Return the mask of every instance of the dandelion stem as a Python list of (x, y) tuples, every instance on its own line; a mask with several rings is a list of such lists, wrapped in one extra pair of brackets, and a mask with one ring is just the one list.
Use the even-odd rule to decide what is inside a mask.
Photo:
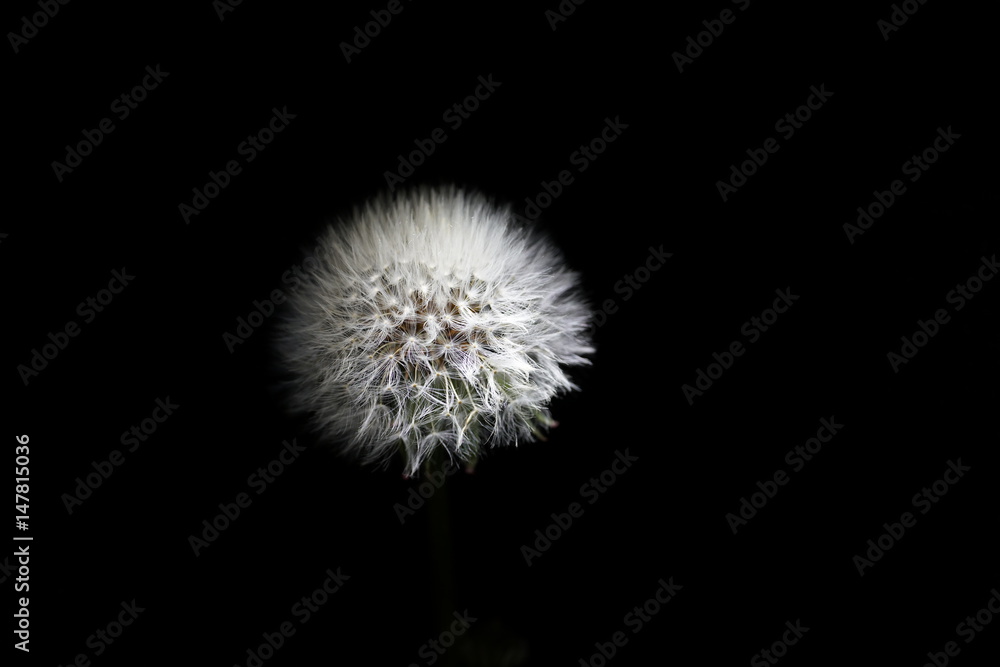
[(445, 629), (452, 620), (452, 612), (456, 610), (455, 599), (453, 545), (447, 483), (444, 471), (450, 460), (440, 448), (426, 461), (422, 477), (430, 479), (432, 473), (442, 476), (442, 484), (428, 497), (429, 546), (433, 581), (434, 615), (436, 628), (435, 633)]

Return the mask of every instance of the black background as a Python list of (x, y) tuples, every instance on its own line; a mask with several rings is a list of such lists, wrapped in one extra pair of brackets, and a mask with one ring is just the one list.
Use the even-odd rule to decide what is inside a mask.
[[(918, 665), (949, 641), (959, 641), (961, 665), (989, 664), (1000, 646), (998, 621), (966, 645), (954, 629), (998, 588), (996, 469), (997, 282), (990, 282), (958, 312), (945, 296), (997, 251), (993, 77), (987, 80), (988, 21), (973, 11), (928, 2), (886, 41), (877, 26), (892, 6), (696, 3), (666, 9), (588, 1), (553, 30), (544, 14), (558, 3), (477, 6), (409, 1), (349, 64), (339, 46), (386, 3), (282, 3), (247, 0), (220, 19), (212, 4), (69, 3), (8, 59), (8, 203), (0, 252), (5, 289), (5, 439), (25, 432), (31, 438), (31, 655), (36, 664), (69, 664), (81, 652), (98, 664), (246, 664), (247, 652), (287, 620), (298, 630), (266, 664), (428, 664), (419, 647), (445, 629), (432, 615), (441, 593), (432, 581), (426, 507), (401, 526), (394, 510), (412, 487), (398, 472), (362, 469), (312, 446), (258, 497), (247, 477), (279, 455), (284, 440), (315, 444), (300, 423), (287, 418), (273, 392), (272, 318), (231, 353), (221, 337), (274, 290), (321, 229), (387, 187), (384, 173), (439, 126), (449, 135), (406, 184), (456, 183), (514, 203), (518, 212), (565, 168), (575, 176), (538, 222), (565, 251), (595, 305), (614, 298), (618, 309), (597, 332), (594, 366), (573, 373), (583, 390), (552, 405), (559, 426), (547, 442), (488, 452), (474, 475), (449, 478), (456, 609), (527, 643), (527, 665), (577, 665), (621, 629), (630, 639), (609, 664), (747, 663), (798, 618), (810, 630), (781, 663), (881, 662)], [(852, 560), (958, 458), (972, 470), (861, 577)], [(785, 464), (785, 453), (814, 435), (824, 416), (845, 427), (734, 536), (725, 517)], [(124, 266), (136, 279), (27, 385), (17, 370), (96, 293)], [(70, 515), (62, 498), (167, 396), (181, 407)], [(681, 391), (771, 303), (780, 288), (801, 297), (692, 406)], [(296, 118), (188, 225), (177, 210), (284, 106)], [(529, 567), (520, 550), (626, 449), (638, 461)], [(52, 167), (156, 64), (170, 75), (75, 168), (58, 180)], [(897, 374), (885, 357), (941, 307), (953, 317)], [(899, 177), (908, 189), (853, 245), (842, 227)], [(715, 184), (771, 136), (781, 149), (724, 202)], [(188, 540), (242, 491), (254, 502), (196, 558)], [(680, 73), (671, 55), (728, 7), (737, 18)], [(98, 657), (86, 640), (132, 598), (146, 611)], [(670, 577), (684, 588), (636, 635), (622, 619)], [(900, 166), (932, 143), (940, 126), (961, 136), (917, 182), (909, 183)], [(351, 578), (305, 625), (289, 611), (338, 567)], [(834, 94), (790, 139), (777, 134), (774, 124), (822, 85)], [(502, 85), (456, 130), (441, 117), (489, 75)], [(614, 286), (660, 246), (674, 256), (626, 301)], [(599, 135), (608, 117), (628, 126), (582, 173), (569, 156)], [(21, 1), (6, 7), (5, 31), (17, 30), (37, 5)], [(2, 588), (14, 600), (12, 574)]]

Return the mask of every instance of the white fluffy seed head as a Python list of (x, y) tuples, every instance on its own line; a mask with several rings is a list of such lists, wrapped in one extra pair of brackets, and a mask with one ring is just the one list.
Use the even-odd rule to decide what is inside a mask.
[(554, 423), (547, 407), (554, 396), (576, 388), (562, 367), (590, 363), (584, 356), (594, 351), (589, 340), (590, 313), (578, 290), (578, 275), (566, 268), (558, 250), (539, 234), (517, 223), (509, 208), (497, 208), (481, 194), (450, 189), (418, 189), (376, 200), (324, 234), (304, 285), (293, 294), (279, 330), (279, 360), (290, 375), (290, 406), (296, 412), (308, 414), (322, 435), (367, 462), (387, 463), (397, 451), (405, 454), (407, 474), (416, 475), (424, 461), (438, 450), (466, 464), (474, 463), (483, 447), (533, 440)]

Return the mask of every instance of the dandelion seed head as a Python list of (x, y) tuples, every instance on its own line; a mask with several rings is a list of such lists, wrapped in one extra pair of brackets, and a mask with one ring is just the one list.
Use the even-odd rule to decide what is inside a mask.
[(327, 229), (304, 286), (292, 294), (278, 334), (278, 356), (289, 377), (289, 403), (291, 410), (308, 415), (320, 435), (367, 462), (385, 464), (402, 452), (407, 474), (416, 475), (425, 459), (442, 448), (450, 458), (470, 464), (488, 447), (532, 441), (553, 424), (548, 405), (556, 395), (577, 389), (565, 368), (590, 363), (589, 310), (579, 294), (578, 275), (566, 267), (560, 251), (536, 231), (517, 222), (509, 208), (496, 207), (482, 194), (448, 188), (415, 190), (374, 200), (343, 223)]

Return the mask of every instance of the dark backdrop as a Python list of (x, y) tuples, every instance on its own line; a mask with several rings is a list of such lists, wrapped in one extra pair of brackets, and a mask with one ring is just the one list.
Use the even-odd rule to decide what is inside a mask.
[[(8, 42), (7, 203), (0, 252), (5, 288), (5, 452), (14, 460), (17, 433), (30, 435), (30, 521), (30, 570), (30, 660), (44, 665), (172, 663), (239, 665), (284, 623), (295, 631), (264, 664), (430, 664), (437, 654), (425, 644), (449, 628), (434, 610), (468, 611), (477, 644), (520, 647), (521, 664), (768, 664), (765, 649), (785, 664), (872, 662), (921, 665), (953, 640), (960, 665), (985, 664), (999, 652), (1000, 621), (969, 634), (958, 625), (984, 608), (999, 584), (995, 463), (1000, 280), (969, 284), (971, 300), (955, 294), (995, 258), (995, 130), (986, 64), (991, 23), (976, 10), (910, 2), (886, 29), (895, 7), (703, 2), (668, 8), (568, 2), (550, 2), (512, 6), (409, 2), (386, 14), (386, 3), (279, 3), (248, 0), (225, 12), (220, 3), (60, 5), (15, 2), (4, 11)], [(418, 486), (398, 474), (359, 468), (322, 449), (273, 394), (272, 316), (235, 347), (223, 338), (278, 288), (324, 226), (388, 187), (386, 177), (439, 127), (447, 137), (406, 179), (406, 185), (455, 183), (509, 202), (553, 236), (599, 309), (594, 366), (575, 373), (582, 391), (552, 404), (559, 426), (548, 441), (490, 452), (473, 475), (448, 478), (454, 594), (435, 583), (428, 506), (400, 520), (396, 510)], [(231, 159), (242, 169), (194, 216), (181, 211)], [(179, 406), (131, 452), (121, 435), (153, 415), (159, 399)], [(252, 502), (195, 555), (195, 537), (241, 494)], [(307, 448), (265, 487), (250, 477), (292, 441)], [(340, 568), (342, 587), (305, 620), (297, 604)], [(288, 123), (251, 161), (241, 143), (268, 125), (277, 110)], [(944, 321), (905, 364), (891, 360), (938, 310)], [(107, 287), (116, 270), (134, 276), (99, 312), (77, 306)], [(810, 460), (785, 455), (817, 435), (823, 420), (842, 426)], [(446, 111), (475, 93), (481, 76), (495, 87), (459, 125)], [(636, 459), (602, 494), (583, 488), (622, 455)], [(111, 645), (96, 637), (133, 601), (143, 609)], [(640, 622), (628, 615), (656, 595), (664, 581), (675, 596)], [(781, 296), (793, 304), (763, 331), (752, 324)], [(578, 154), (612, 124), (620, 134), (590, 159)], [(871, 546), (907, 512), (914, 520), (870, 555)], [(881, 215), (855, 230), (859, 212), (893, 196)], [(16, 571), (4, 560), (3, 589), (14, 612)], [(95, 490), (76, 489), (96, 467), (112, 471)], [(576, 501), (583, 512), (565, 529), (550, 525)], [(114, 128), (95, 145), (79, 147), (106, 117)], [(653, 250), (673, 254), (652, 274), (642, 270)], [(392, 19), (363, 44), (371, 13)], [(134, 109), (113, 102), (146, 80)], [(931, 147), (925, 171), (904, 164)], [(363, 45), (346, 58), (341, 42)], [(554, 187), (564, 169), (573, 182)]]

